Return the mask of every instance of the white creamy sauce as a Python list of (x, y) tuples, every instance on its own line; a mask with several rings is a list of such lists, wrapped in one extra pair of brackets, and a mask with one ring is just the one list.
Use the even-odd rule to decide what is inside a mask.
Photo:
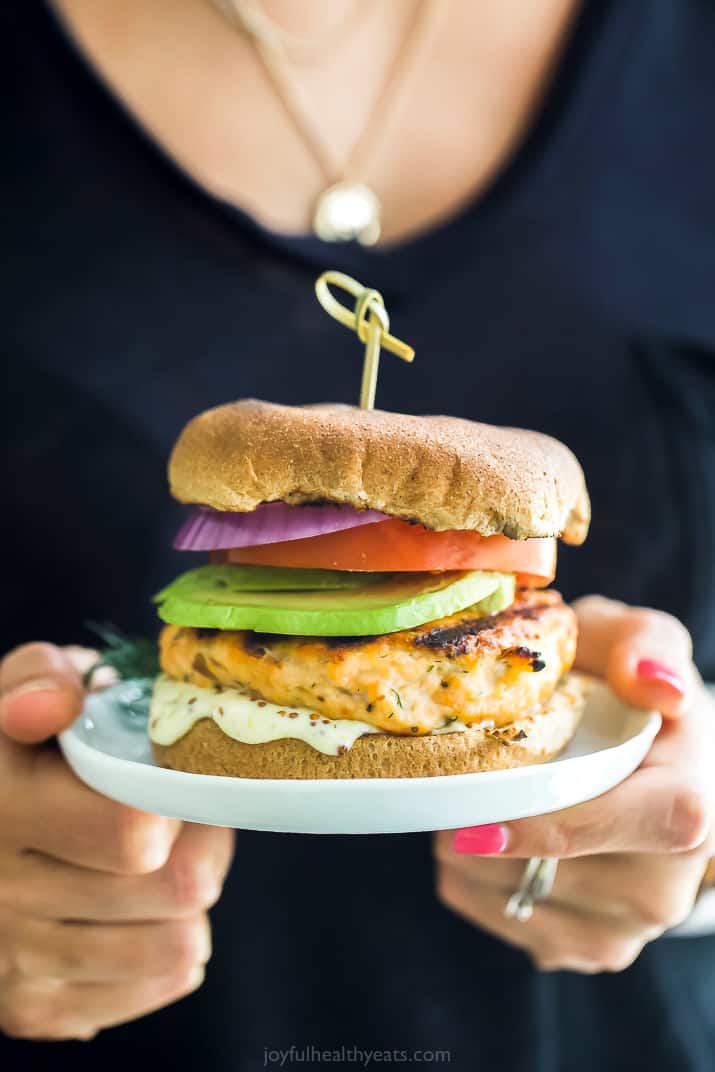
[[(258, 744), (284, 739), (302, 740), (324, 754), (338, 755), (349, 749), (356, 739), (364, 735), (383, 732), (364, 722), (346, 719), (334, 720), (302, 707), (283, 707), (252, 697), (247, 691), (225, 688), (220, 691), (181, 682), (162, 674), (158, 677), (154, 688), (149, 715), (149, 736), (154, 743), (166, 746), (173, 744), (188, 732), (200, 719), (211, 718), (222, 731), (235, 740), (248, 744)], [(457, 719), (432, 732), (439, 734), (464, 731), (469, 728)], [(485, 729), (494, 723), (481, 723)]]
[(155, 684), (149, 715), (149, 736), (156, 744), (171, 745), (183, 736), (201, 719), (210, 718), (229, 737), (246, 744), (259, 744), (288, 738), (302, 740), (319, 751), (331, 755), (339, 755), (343, 749), (349, 749), (357, 738), (365, 734), (378, 732), (375, 728), (361, 721), (349, 720), (332, 720), (302, 707), (283, 707), (252, 697), (249, 693), (227, 688), (219, 692), (212, 688), (202, 688), (160, 675)]

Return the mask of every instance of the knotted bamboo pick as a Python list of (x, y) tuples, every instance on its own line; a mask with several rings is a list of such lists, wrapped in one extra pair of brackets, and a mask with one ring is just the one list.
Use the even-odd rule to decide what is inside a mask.
[[(374, 409), (381, 346), (409, 363), (414, 359), (414, 350), (409, 346), (389, 333), (389, 319), (381, 294), (376, 290), (367, 288), (351, 277), (339, 271), (327, 270), (316, 280), (315, 290), (318, 301), (326, 312), (341, 323), (357, 333), (358, 338), (366, 345), (360, 395), (360, 409)], [(343, 289), (355, 298), (355, 309), (351, 310), (336, 299), (330, 290), (330, 285)]]

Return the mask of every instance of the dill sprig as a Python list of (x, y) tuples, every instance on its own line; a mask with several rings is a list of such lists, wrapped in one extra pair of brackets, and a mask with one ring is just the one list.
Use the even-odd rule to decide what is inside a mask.
[(86, 622), (87, 628), (97, 635), (104, 645), (100, 650), (100, 659), (84, 673), (83, 682), (85, 688), (89, 688), (94, 673), (102, 667), (108, 666), (113, 668), (121, 679), (154, 677), (159, 671), (158, 655), (156, 643), (146, 638), (129, 636), (110, 623), (102, 623)]

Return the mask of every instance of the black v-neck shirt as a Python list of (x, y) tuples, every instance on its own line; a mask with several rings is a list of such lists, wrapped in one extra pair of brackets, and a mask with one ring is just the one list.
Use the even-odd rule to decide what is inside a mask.
[[(322, 314), (311, 293), (314, 277), (327, 266), (339, 267), (383, 291), (396, 333), (417, 348), (413, 367), (384, 357), (378, 405), (416, 413), (442, 412), (545, 430), (569, 443), (585, 464), (595, 518), (585, 547), (561, 552), (558, 583), (568, 598), (589, 591), (671, 610), (690, 626), (701, 671), (715, 679), (715, 5), (709, 0), (590, 0), (578, 18), (551, 86), (528, 132), (486, 191), (449, 222), (412, 240), (372, 250), (274, 234), (200, 188), (119, 103), (41, 0), (7, 0), (0, 9), (0, 274), (2, 282), (0, 428), (5, 462), (0, 627), (2, 650), (27, 639), (89, 640), (84, 622), (111, 619), (128, 630), (155, 629), (149, 595), (187, 563), (167, 548), (180, 513), (167, 494), (164, 460), (181, 425), (199, 409), (243, 395), (289, 402), (356, 399), (362, 358), (353, 336)], [(65, 1044), (59, 1057), (77, 1072), (96, 1067), (125, 1072), (130, 1061), (161, 1061), (170, 1069), (236, 1072), (263, 1067), (265, 1050), (299, 1049), (305, 1067), (323, 1067), (316, 1049), (450, 1050), (452, 1070), (630, 1069), (639, 1060), (662, 1072), (715, 1068), (715, 940), (660, 940), (620, 976), (538, 975), (523, 956), (441, 908), (434, 895), (427, 837), (330, 838), (241, 834), (233, 873), (214, 916), (216, 953), (200, 993), (169, 1010), (102, 1035), (89, 1045)], [(56, 1068), (57, 1047), (0, 1040), (4, 1068)], [(416, 1068), (419, 1057), (391, 1061)]]

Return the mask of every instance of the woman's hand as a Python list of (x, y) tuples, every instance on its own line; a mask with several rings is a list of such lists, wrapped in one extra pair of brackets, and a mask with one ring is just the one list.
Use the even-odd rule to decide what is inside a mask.
[(210, 933), (206, 910), (217, 900), (232, 855), (233, 831), (184, 823), (136, 811), (100, 796), (77, 780), (55, 747), (34, 747), (70, 724), (82, 706), (82, 687), (78, 667), (88, 654), (37, 643), (14, 650), (0, 664), (0, 1029), (11, 1036), (38, 1039), (92, 1038), (101, 1028), (131, 1020), (175, 1001), (200, 985), (210, 952)]
[[(605, 678), (625, 701), (664, 712), (664, 726), (642, 766), (620, 785), (594, 800), (563, 811), (517, 821), (436, 834), (437, 892), (443, 904), (472, 922), (528, 952), (539, 968), (591, 972), (623, 970), (634, 961), (646, 943), (689, 916), (714, 843), (710, 833), (714, 813), (711, 787), (715, 781), (715, 706), (692, 665), (690, 638), (683, 626), (668, 614), (630, 607), (598, 597), (587, 597), (575, 605), (579, 620), (578, 668)], [(538, 905), (527, 924), (503, 917), (507, 898), (519, 884), (527, 858), (537, 856), (561, 859), (551, 898)]]

